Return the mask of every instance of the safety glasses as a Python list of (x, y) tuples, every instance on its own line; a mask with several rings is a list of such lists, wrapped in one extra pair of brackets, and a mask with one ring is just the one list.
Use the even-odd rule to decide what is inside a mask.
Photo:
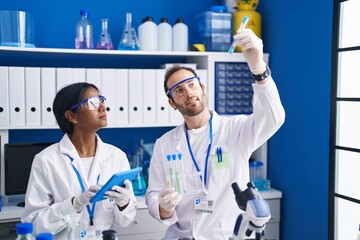
[(185, 93), (185, 88), (192, 91), (196, 90), (201, 85), (199, 76), (192, 76), (194, 77), (187, 78), (183, 80), (180, 81), (169, 89), (168, 88), (167, 95), (167, 96), (171, 96), (175, 98), (182, 97)]
[(72, 106), (70, 109), (72, 111), (78, 107), (81, 106), (82, 109), (85, 110), (97, 110), (101, 104), (99, 103), (104, 104), (104, 103), (106, 99), (104, 96), (100, 95), (98, 96), (96, 96), (85, 99), (78, 103)]

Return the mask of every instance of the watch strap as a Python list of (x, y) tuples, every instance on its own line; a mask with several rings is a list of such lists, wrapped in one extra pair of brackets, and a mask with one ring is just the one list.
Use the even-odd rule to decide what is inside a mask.
[(264, 73), (258, 75), (252, 74), (253, 77), (255, 81), (262, 81), (270, 75), (271, 75), (271, 71), (269, 67), (267, 66), (266, 65), (266, 69)]

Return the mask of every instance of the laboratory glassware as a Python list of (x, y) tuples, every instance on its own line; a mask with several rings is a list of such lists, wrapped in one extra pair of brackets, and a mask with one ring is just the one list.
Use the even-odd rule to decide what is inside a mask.
[(108, 28), (108, 24), (109, 20), (107, 19), (101, 19), (101, 23), (102, 29), (99, 42), (98, 41), (96, 49), (114, 50), (113, 45)]
[(129, 12), (127, 12), (126, 15), (126, 21), (122, 35), (122, 36), (119, 43), (118, 50), (139, 50), (139, 40), (138, 40), (136, 32), (132, 25), (132, 14)]
[(88, 11), (84, 10), (80, 10), (80, 18), (76, 25), (76, 29), (75, 48), (78, 49), (93, 49), (94, 47), (93, 34), (93, 27), (89, 19), (89, 15)]

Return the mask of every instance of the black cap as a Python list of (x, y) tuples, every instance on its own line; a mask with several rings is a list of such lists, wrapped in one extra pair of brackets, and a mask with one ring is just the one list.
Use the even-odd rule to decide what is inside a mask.
[(184, 23), (184, 19), (182, 18), (177, 18), (175, 23)]

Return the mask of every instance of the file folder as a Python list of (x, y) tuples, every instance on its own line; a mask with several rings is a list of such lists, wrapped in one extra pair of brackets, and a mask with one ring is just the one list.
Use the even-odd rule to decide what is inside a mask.
[(155, 124), (156, 122), (156, 70), (154, 69), (145, 69), (142, 71), (143, 81), (143, 86), (142, 90), (143, 100), (143, 123), (146, 124)]
[(44, 126), (56, 126), (57, 124), (53, 111), (52, 106), (53, 108), (53, 102), (55, 98), (56, 94), (56, 68), (41, 68), (41, 124)]
[(116, 120), (115, 103), (115, 69), (101, 69), (101, 93), (106, 99), (105, 103), (107, 114), (107, 120), (108, 126), (112, 126), (115, 125)]
[(115, 72), (115, 86), (116, 96), (115, 101), (116, 121), (116, 125), (125, 125), (129, 123), (129, 104), (128, 95), (129, 97), (128, 90), (128, 69), (116, 69)]
[(100, 91), (101, 93), (101, 70), (96, 68), (90, 68), (85, 70), (86, 74), (86, 82), (87, 82), (96, 86)]
[(165, 69), (157, 69), (156, 72), (156, 91), (155, 95), (156, 99), (156, 120), (157, 124), (165, 124), (165, 125), (169, 124), (169, 111), (171, 107), (169, 104), (168, 99), (164, 90), (164, 85)]
[(143, 116), (142, 118), (143, 110), (143, 97), (142, 92), (143, 86), (142, 73), (142, 69), (129, 69), (129, 124), (132, 125), (141, 125), (143, 122)]
[(86, 80), (86, 73), (85, 68), (72, 68), (72, 83), (81, 82), (85, 82)]
[(63, 88), (64, 87), (71, 84), (72, 82), (72, 69), (70, 68), (56, 68), (56, 88), (57, 92)]
[(25, 114), (26, 126), (41, 126), (41, 106), (40, 108), (41, 100), (41, 76), (39, 67), (26, 67), (25, 70), (25, 108), (26, 106)]
[(9, 95), (10, 117), (10, 126), (25, 126), (25, 72), (24, 67), (9, 67)]
[(9, 114), (10, 116), (9, 107), (9, 90), (8, 71), (8, 67), (2, 66), (0, 68), (0, 126), (4, 126), (8, 127), (10, 125)]

